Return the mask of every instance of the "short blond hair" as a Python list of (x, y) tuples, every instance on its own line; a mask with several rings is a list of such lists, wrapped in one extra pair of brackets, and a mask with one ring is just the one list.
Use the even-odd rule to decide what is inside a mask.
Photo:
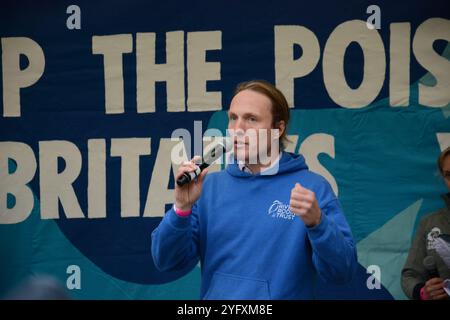
[(442, 151), (438, 158), (437, 163), (439, 170), (441, 174), (442, 176), (443, 174), (443, 163), (446, 157), (449, 156), (450, 156), (450, 146), (448, 147)]
[(269, 98), (271, 102), (272, 124), (273, 128), (277, 128), (277, 122), (284, 121), (285, 125), (285, 129), (279, 139), (280, 148), (283, 150), (286, 146), (286, 143), (290, 142), (287, 137), (287, 127), (289, 120), (290, 116), (289, 107), (286, 99), (282, 92), (269, 82), (264, 80), (250, 80), (252, 81), (243, 82), (238, 85), (235, 90), (233, 97), (242, 91), (247, 90), (251, 90), (262, 94)]

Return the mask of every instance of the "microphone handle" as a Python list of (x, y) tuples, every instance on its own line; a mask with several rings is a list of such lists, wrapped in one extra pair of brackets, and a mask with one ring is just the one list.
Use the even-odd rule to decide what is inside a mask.
[(439, 273), (437, 269), (433, 269), (431, 270), (427, 270), (429, 279), (434, 278), (438, 278), (440, 277)]
[(204, 168), (208, 167), (209, 166), (205, 163), (200, 164), (202, 165), (197, 166), (196, 170), (192, 172), (185, 172), (177, 181), (178, 186), (182, 187), (183, 186), (187, 184), (196, 178), (201, 172)]
[[(202, 171), (210, 165), (207, 160), (198, 165), (195, 171), (191, 172), (186, 172), (177, 180), (177, 184), (181, 187), (193, 180), (200, 175), (201, 171)], [(223, 145), (222, 148), (222, 152), (218, 155), (220, 155), (227, 150), (226, 149)], [(211, 162), (216, 159), (212, 158), (214, 159), (209, 159)]]

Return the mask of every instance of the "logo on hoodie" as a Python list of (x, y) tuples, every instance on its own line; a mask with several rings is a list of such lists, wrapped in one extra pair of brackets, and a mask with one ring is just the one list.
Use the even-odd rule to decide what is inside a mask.
[(289, 220), (293, 220), (295, 216), (289, 209), (289, 205), (285, 204), (278, 200), (275, 200), (268, 210), (268, 214), (273, 218), (277, 218)]

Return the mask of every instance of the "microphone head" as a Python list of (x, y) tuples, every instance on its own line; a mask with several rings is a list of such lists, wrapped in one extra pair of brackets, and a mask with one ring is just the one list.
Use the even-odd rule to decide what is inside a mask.
[(225, 153), (231, 150), (232, 144), (229, 138), (224, 137), (222, 140), (221, 138), (219, 142), (213, 142), (206, 148), (203, 162), (209, 165), (219, 158)]
[(433, 256), (426, 256), (423, 261), (423, 264), (426, 270), (431, 271), (435, 270), (436, 268), (436, 264), (435, 260)]
[(441, 277), (440, 276), (439, 271), (438, 271), (435, 259), (433, 256), (426, 256), (423, 261), (423, 264), (427, 272), (428, 279)]

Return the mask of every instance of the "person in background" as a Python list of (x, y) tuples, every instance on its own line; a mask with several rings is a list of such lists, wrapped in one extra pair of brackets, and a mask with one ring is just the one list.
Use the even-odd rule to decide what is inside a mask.
[(68, 293), (67, 289), (55, 278), (49, 275), (33, 275), (23, 280), (18, 286), (14, 288), (4, 297), (2, 297), (2, 300), (70, 300), (72, 299)]
[[(450, 281), (444, 281), (450, 278), (450, 268), (445, 261), (449, 259), (440, 255), (439, 252), (445, 252), (445, 249), (440, 251), (438, 246), (449, 246), (447, 241), (450, 234), (450, 193), (445, 193), (442, 197), (445, 203), (445, 207), (434, 213), (430, 213), (422, 218), (410, 249), (407, 260), (402, 270), (401, 279), (402, 288), (405, 293), (410, 299), (421, 300), (434, 300), (449, 299), (448, 291), (444, 288)], [(438, 167), (441, 174), (448, 189), (450, 190), (450, 147), (448, 147), (438, 156)]]

